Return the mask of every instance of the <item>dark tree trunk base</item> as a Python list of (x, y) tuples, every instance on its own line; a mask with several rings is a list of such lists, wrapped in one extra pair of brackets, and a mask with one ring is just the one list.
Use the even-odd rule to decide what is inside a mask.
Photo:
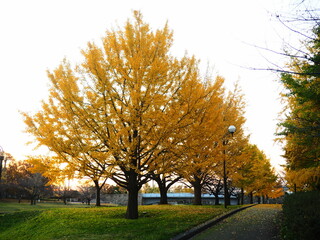
[(134, 189), (132, 190), (128, 190), (128, 202), (126, 214), (126, 218), (129, 219), (138, 219), (138, 190)]
[(202, 200), (201, 191), (202, 187), (200, 183), (201, 182), (194, 182), (193, 186), (194, 188), (194, 205), (202, 205)]
[(129, 173), (128, 186), (128, 201), (126, 214), (126, 218), (129, 219), (138, 219), (138, 192), (140, 188), (139, 189), (138, 183), (137, 174), (134, 169), (131, 169)]

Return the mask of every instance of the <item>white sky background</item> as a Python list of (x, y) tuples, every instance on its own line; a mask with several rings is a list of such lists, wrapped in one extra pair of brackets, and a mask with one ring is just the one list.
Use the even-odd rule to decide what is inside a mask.
[(279, 98), (280, 87), (277, 75), (266, 71), (252, 71), (242, 67), (265, 67), (269, 64), (264, 58), (276, 63), (285, 64), (279, 56), (269, 54), (245, 43), (253, 44), (280, 51), (283, 45), (283, 37), (287, 40), (292, 36), (270, 15), (279, 11), (283, 12), (291, 9), (293, 5), (288, 5), (289, 0), (231, 0), (227, 1), (209, 0), (199, 0), (195, 1), (181, 0), (144, 1), (134, 0), (86, 0), (27, 0), (0, 0), (0, 144), (6, 152), (11, 153), (17, 160), (23, 160), (26, 155), (37, 154), (32, 147), (25, 144), (33, 138), (24, 133), (25, 126), (19, 111), (28, 112), (34, 112), (40, 109), (40, 99), (46, 99), (49, 82), (45, 70), (53, 70), (61, 61), (65, 57), (72, 62), (80, 61), (80, 50), (86, 48), (86, 43), (93, 40), (98, 43), (106, 30), (118, 25), (122, 27), (124, 22), (133, 16), (132, 10), (141, 10), (145, 20), (153, 30), (160, 28), (168, 21), (169, 26), (174, 32), (174, 42), (172, 53), (177, 56), (181, 56), (187, 51), (190, 55), (194, 54), (201, 61), (204, 73), (208, 62), (213, 68), (213, 72), (221, 75), (227, 79), (226, 87), (231, 87), (235, 81), (239, 80), (247, 101), (247, 130), (251, 135), (251, 142), (264, 151), (271, 160), (272, 164), (277, 167), (284, 162), (281, 156), (281, 147), (273, 143), (278, 114), (281, 110)]

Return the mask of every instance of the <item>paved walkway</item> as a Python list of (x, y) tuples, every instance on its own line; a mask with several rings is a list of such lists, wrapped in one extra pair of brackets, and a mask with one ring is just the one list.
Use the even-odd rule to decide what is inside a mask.
[(281, 205), (267, 205), (261, 204), (244, 210), (224, 220), (220, 223), (197, 235), (190, 239), (195, 240), (261, 240), (279, 240), (279, 230), (277, 220), (277, 216), (281, 210)]

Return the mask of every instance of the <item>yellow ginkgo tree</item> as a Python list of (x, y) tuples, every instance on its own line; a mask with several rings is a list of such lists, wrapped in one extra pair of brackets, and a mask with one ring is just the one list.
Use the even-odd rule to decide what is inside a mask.
[(128, 192), (127, 218), (132, 219), (138, 218), (138, 192), (143, 185), (150, 180), (150, 174), (154, 172), (161, 155), (168, 151), (166, 144), (172, 139), (177, 137), (179, 131), (192, 124), (196, 109), (196, 101), (192, 102), (181, 96), (188, 93), (186, 89), (199, 81), (198, 62), (194, 57), (183, 56), (180, 60), (174, 57), (169, 53), (173, 42), (173, 35), (166, 24), (163, 29), (151, 31), (149, 25), (143, 21), (141, 13), (134, 11), (134, 21), (128, 20), (123, 29), (107, 31), (101, 45), (93, 43), (88, 43), (87, 48), (81, 52), (84, 58), (80, 64), (73, 68), (66, 60), (55, 70), (49, 73), (51, 84), (49, 100), (43, 102), (41, 110), (34, 114), (24, 114), (28, 132), (34, 135), (38, 144), (46, 146), (61, 159), (70, 165), (80, 167), (82, 172), (86, 174), (88, 168), (94, 168), (98, 171), (102, 171), (120, 186), (125, 188)]
[(277, 198), (283, 194), (282, 187), (279, 181), (279, 179), (270, 163), (270, 160), (266, 156), (256, 145), (248, 144), (244, 150), (243, 156), (245, 157), (235, 173), (235, 185), (244, 190), (250, 197), (250, 202), (253, 203), (253, 196), (262, 197), (263, 199), (272, 198)]
[(207, 83), (198, 88), (197, 93), (203, 96), (198, 102), (198, 112), (197, 117), (193, 118), (195, 123), (184, 129), (186, 135), (188, 135), (184, 142), (184, 154), (182, 157), (184, 161), (184, 164), (179, 173), (190, 183), (194, 190), (194, 204), (201, 205), (201, 195), (203, 188), (207, 181), (209, 175), (212, 175), (212, 173), (217, 166), (219, 158), (216, 156), (221, 155), (222, 146), (218, 144), (224, 134), (223, 121), (224, 91), (223, 85), (224, 81), (223, 77), (218, 77), (211, 84)]

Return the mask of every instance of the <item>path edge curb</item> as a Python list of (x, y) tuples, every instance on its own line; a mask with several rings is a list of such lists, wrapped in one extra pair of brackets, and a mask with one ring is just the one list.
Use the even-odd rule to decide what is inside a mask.
[(225, 219), (231, 216), (236, 213), (246, 209), (254, 206), (258, 204), (252, 204), (247, 206), (246, 206), (236, 209), (225, 214), (217, 217), (213, 219), (207, 221), (180, 234), (170, 239), (173, 240), (187, 240), (205, 230), (215, 225)]

